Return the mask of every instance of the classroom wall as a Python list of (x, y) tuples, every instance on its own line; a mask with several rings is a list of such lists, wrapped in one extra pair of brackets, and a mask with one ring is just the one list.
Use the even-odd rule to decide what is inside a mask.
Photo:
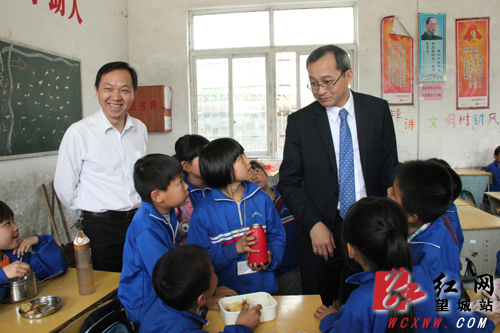
[[(73, 1), (66, 1), (65, 15), (49, 9), (49, 1), (38, 1), (35, 6), (32, 1), (0, 0), (0, 39), (7, 40), (81, 60), (83, 116), (89, 116), (99, 108), (93, 87), (96, 72), (103, 63), (116, 60), (129, 61), (138, 71), (140, 85), (166, 85), (172, 87), (173, 117), (173, 131), (169, 133), (150, 133), (148, 151), (172, 154), (174, 144), (178, 137), (190, 132), (188, 45), (188, 10), (215, 7), (234, 7), (241, 3), (233, 0), (188, 0), (180, 1), (148, 0), (77, 1), (78, 9), (83, 21), (80, 26), (75, 17), (69, 19)], [(358, 0), (358, 67), (355, 71), (359, 78), (358, 91), (380, 97), (380, 23), (384, 16), (396, 15), (414, 38), (418, 38), (418, 13), (447, 13), (447, 65), (444, 101), (418, 101), (418, 83), (415, 79), (415, 106), (391, 107), (395, 111), (400, 108), (401, 119), (395, 121), (400, 160), (436, 157), (447, 159), (453, 167), (470, 167), (489, 164), (494, 147), (500, 144), (500, 130), (486, 129), (482, 130), (426, 131), (429, 113), (442, 119), (449, 113), (460, 114), (455, 109), (455, 36), (454, 20), (458, 18), (490, 16), (490, 31), (499, 31), (499, 23), (500, 1), (476, 0), (473, 4), (468, 0)], [(0, 161), (0, 200), (6, 201), (13, 209), (22, 228), (22, 236), (49, 232), (49, 221), (38, 186), (53, 179), (57, 155)], [(500, 101), (498, 94), (499, 83), (494, 74), (499, 72), (499, 64), (494, 61), (490, 62), (490, 110), (479, 110), (485, 113), (498, 112)], [(490, 53), (492, 60), (500, 50), (499, 35), (494, 33), (490, 37)], [(415, 119), (416, 125), (413, 130), (405, 129), (404, 119)], [(416, 43), (414, 58), (416, 78), (418, 74), (418, 43)], [(305, 3), (297, 0), (271, 0), (272, 3)], [(263, 0), (246, 0), (244, 5), (262, 5)], [(66, 210), (71, 224), (74, 220)]]
[[(80, 26), (75, 16), (68, 20), (73, 8), (73, 1), (65, 1), (65, 11), (64, 15), (49, 8), (49, 1), (38, 1), (36, 5), (31, 1), (0, 0), (0, 39), (7, 40), (34, 48), (81, 60), (83, 117), (89, 116), (98, 110), (99, 106), (93, 87), (96, 73), (103, 64), (115, 60), (128, 61), (128, 39), (127, 0), (102, 1), (96, 0), (77, 1), (78, 11), (83, 21)], [(43, 201), (39, 185), (51, 182), (54, 176), (57, 155), (0, 161), (0, 199), (8, 204), (13, 210), (21, 231), (21, 237), (50, 232), (48, 214)], [(71, 227), (75, 219), (67, 210), (65, 214)], [(62, 229), (59, 229), (63, 242), (67, 241)], [(57, 212), (57, 224), (60, 222)]]
[[(414, 49), (414, 98), (415, 104), (411, 106), (394, 106), (390, 108), (396, 113), (400, 112), (400, 118), (395, 120), (400, 160), (436, 157), (444, 158), (454, 167), (473, 167), (491, 163), (493, 149), (500, 144), (500, 128), (473, 130), (471, 126), (463, 130), (447, 130), (443, 119), (451, 113), (455, 113), (457, 117), (469, 113), (471, 122), (474, 114), (495, 112), (499, 109), (500, 97), (497, 93), (500, 84), (493, 73), (498, 73), (500, 65), (493, 60), (490, 64), (490, 110), (456, 111), (455, 72), (455, 18), (490, 16), (490, 31), (499, 31), (499, 16), (493, 13), (500, 13), (500, 1), (478, 0), (473, 3), (469, 0), (358, 0), (358, 68), (354, 70), (358, 77), (358, 92), (381, 96), (380, 69), (380, 28), (382, 17), (396, 15), (415, 40)], [(145, 1), (129, 0), (129, 60), (141, 73), (141, 84), (163, 84), (172, 87), (173, 131), (167, 134), (150, 134), (150, 151), (173, 154), (175, 139), (190, 131), (189, 121), (190, 113), (189, 107), (188, 54), (188, 10), (205, 8), (237, 6), (239, 2), (228, 0)], [(447, 81), (444, 85), (444, 101), (419, 101), (418, 74), (418, 12), (423, 13), (446, 13), (447, 49), (446, 75)], [(493, 33), (490, 37), (490, 53), (492, 60), (500, 50), (500, 35)], [(306, 3), (306, 1), (248, 0), (245, 5), (259, 5), (263, 3)], [(431, 123), (428, 119), (431, 115), (440, 119), (436, 122), (441, 129), (434, 131), (427, 129)], [(411, 119), (416, 125), (411, 129), (405, 129)], [(337, 1), (318, 1), (324, 3)]]

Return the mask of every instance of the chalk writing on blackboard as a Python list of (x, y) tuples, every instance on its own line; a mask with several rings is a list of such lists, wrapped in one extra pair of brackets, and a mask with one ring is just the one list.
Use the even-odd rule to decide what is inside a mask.
[(56, 151), (67, 128), (73, 123), (82, 118), (80, 63), (77, 61), (6, 42), (0, 40), (0, 157)]

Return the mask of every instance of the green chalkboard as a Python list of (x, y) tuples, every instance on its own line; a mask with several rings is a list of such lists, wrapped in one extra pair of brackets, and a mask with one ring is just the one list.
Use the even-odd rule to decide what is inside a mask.
[(80, 71), (80, 62), (70, 59), (0, 40), (0, 159), (27, 157), (26, 154), (36, 154), (53, 152), (58, 150), (62, 137), (69, 126), (82, 118), (81, 78)]

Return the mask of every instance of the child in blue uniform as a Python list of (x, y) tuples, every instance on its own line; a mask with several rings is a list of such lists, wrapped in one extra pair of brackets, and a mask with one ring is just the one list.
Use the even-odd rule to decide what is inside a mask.
[(458, 213), (457, 207), (454, 202), (460, 195), (462, 188), (462, 183), (460, 177), (451, 167), (446, 161), (441, 159), (434, 158), (429, 161), (434, 161), (439, 163), (446, 167), (446, 168), (450, 174), (452, 182), (452, 189), (453, 193), (452, 200), (451, 204), (444, 215), (449, 219), (452, 227), (456, 235), (459, 249), (459, 253), (461, 253), (464, 241), (464, 237), (459, 218)]
[[(459, 291), (442, 293), (446, 287), (442, 289), (439, 299), (448, 299), (449, 311), (436, 311), (436, 294), (433, 281), (444, 271), (443, 283), (453, 280), (457, 282), (460, 278), (454, 273), (441, 269), (437, 272), (426, 266), (413, 266), (407, 243), (408, 231), (407, 215), (396, 203), (384, 198), (363, 198), (351, 207), (344, 220), (342, 233), (343, 245), (349, 257), (359, 263), (364, 271), (349, 277), (346, 282), (360, 284), (359, 288), (353, 291), (345, 305), (338, 312), (333, 306), (327, 307), (323, 305), (317, 309), (315, 316), (321, 319), (320, 329), (323, 333), (344, 332), (388, 332), (393, 330), (388, 328), (390, 322), (401, 331), (449, 332), (455, 328), (461, 317), (466, 324), (472, 317), (477, 324), (480, 320), (485, 321), (485, 328), (469, 328), (467, 332), (492, 332), (497, 324), (478, 312), (459, 312), (456, 305), (460, 295)], [(418, 289), (413, 290), (413, 295), (408, 291), (401, 293), (414, 299), (405, 305), (407, 311), (383, 310), (373, 310), (374, 302), (374, 293), (384, 293), (380, 286), (376, 290), (375, 277), (377, 272), (389, 272), (393, 269), (397, 272), (403, 267), (409, 274), (409, 281), (404, 281), (404, 287), (410, 287), (407, 283), (414, 283)], [(422, 329), (426, 318), (432, 320), (426, 329)], [(395, 304), (389, 300), (384, 308)], [(416, 322), (417, 329), (410, 328)], [(439, 325), (433, 324), (442, 319)], [(403, 331), (401, 325), (406, 326)]]
[[(249, 181), (253, 174), (249, 159), (244, 154), (243, 147), (235, 140), (228, 138), (221, 138), (211, 142), (200, 152), (200, 168), (201, 174), (206, 183), (212, 188), (212, 193), (199, 203), (192, 215), (188, 237), (188, 244), (193, 243), (198, 244), (209, 250), (212, 262), (219, 280), (219, 284), (226, 285), (241, 294), (262, 291), (273, 293), (277, 291), (278, 287), (274, 272), (281, 262), (285, 247), (285, 232), (278, 214), (271, 200), (267, 194), (260, 190), (259, 186)], [(265, 229), (268, 249), (268, 263), (255, 264), (248, 264), (246, 254), (257, 251), (249, 248), (257, 242), (249, 229), (254, 223), (259, 223)]]
[[(215, 291), (217, 284), (217, 279), (206, 250), (198, 245), (192, 244), (175, 248), (164, 255), (159, 259), (153, 270), (153, 282), (154, 288), (159, 298), (148, 311), (140, 328), (140, 332), (171, 333), (184, 333), (207, 332), (202, 329), (202, 325), (207, 325), (208, 321), (201, 315), (199, 309), (205, 305), (208, 299)], [(231, 333), (250, 333), (259, 325), (261, 304), (249, 310), (249, 306), (247, 303), (243, 308), (234, 325), (225, 326), (224, 332)]]
[(284, 255), (280, 266), (274, 271), (276, 276), (279, 288), (276, 295), (301, 295), (302, 293), (300, 274), (297, 255), (297, 224), (294, 217), (283, 201), (277, 186), (270, 187), (268, 181), (268, 176), (264, 169), (263, 165), (257, 161), (251, 161), (251, 165), (254, 170), (253, 182), (260, 186), (261, 189), (269, 195), (280, 217), (286, 233), (286, 246)]
[(493, 182), (490, 186), (490, 191), (495, 192), (500, 191), (500, 146), (499, 146), (495, 149), (494, 154), (494, 161), (485, 168), (485, 171), (488, 171), (492, 173), (493, 177)]
[(206, 186), (199, 169), (199, 156), (201, 149), (209, 143), (207, 139), (200, 135), (185, 135), (176, 141), (175, 146), (175, 153), (174, 157), (180, 162), (183, 168), (184, 176), (184, 182), (188, 185), (189, 197), (185, 204), (176, 208), (176, 214), (179, 224), (179, 231), (177, 235), (177, 240), (180, 245), (185, 244), (187, 235), (189, 228), (189, 223), (193, 210), (204, 197), (211, 192), (211, 188)]
[(447, 230), (441, 217), (450, 206), (452, 198), (451, 177), (446, 168), (436, 162), (416, 160), (399, 164), (394, 171), (395, 178), (393, 187), (388, 189), (388, 197), (401, 205), (408, 212), (409, 234), (408, 241), (413, 265), (419, 265), (428, 266), (437, 271), (443, 268), (459, 275), (460, 271), (459, 249), (448, 230)]
[(183, 181), (182, 174), (182, 167), (178, 161), (172, 157), (161, 154), (150, 154), (138, 160), (134, 166), (134, 185), (142, 200), (142, 204), (136, 213), (128, 229), (124, 249), (123, 264), (118, 293), (118, 297), (127, 310), (130, 320), (135, 323), (141, 323), (144, 315), (157, 298), (153, 286), (151, 278), (154, 266), (162, 255), (176, 246), (175, 240), (178, 226), (173, 208), (183, 204), (188, 197), (187, 186)]
[[(162, 154), (150, 154), (138, 160), (134, 166), (134, 185), (142, 200), (142, 204), (136, 213), (132, 222), (128, 229), (124, 249), (123, 264), (118, 293), (118, 297), (128, 311), (128, 315), (131, 321), (137, 324), (141, 323), (144, 315), (157, 298), (151, 279), (154, 266), (161, 256), (176, 246), (176, 234), (178, 230), (178, 225), (173, 207), (181, 206), (188, 197), (187, 185), (183, 181), (182, 166), (175, 158)], [(213, 298), (209, 304), (215, 309), (219, 309), (215, 304), (218, 300)], [(228, 289), (224, 295), (235, 295), (234, 291)]]
[(43, 279), (61, 271), (63, 275), (68, 271), (67, 263), (57, 244), (51, 235), (37, 235), (23, 239), (19, 239), (19, 229), (17, 225), (14, 221), (14, 213), (8, 205), (0, 200), (0, 300), (4, 298), (6, 291), (3, 285), (13, 278), (22, 277), (31, 271), (35, 272), (37, 279)]

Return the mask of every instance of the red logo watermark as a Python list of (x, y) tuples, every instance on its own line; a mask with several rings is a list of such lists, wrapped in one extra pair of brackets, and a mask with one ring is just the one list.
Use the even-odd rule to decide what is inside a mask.
[(393, 269), (389, 272), (385, 271), (376, 272), (375, 279), (375, 286), (373, 306), (372, 310), (406, 310), (406, 304), (419, 299), (425, 296), (424, 292), (418, 289), (418, 285), (414, 283), (410, 283), (410, 274), (401, 267), (397, 273), (395, 269)]

